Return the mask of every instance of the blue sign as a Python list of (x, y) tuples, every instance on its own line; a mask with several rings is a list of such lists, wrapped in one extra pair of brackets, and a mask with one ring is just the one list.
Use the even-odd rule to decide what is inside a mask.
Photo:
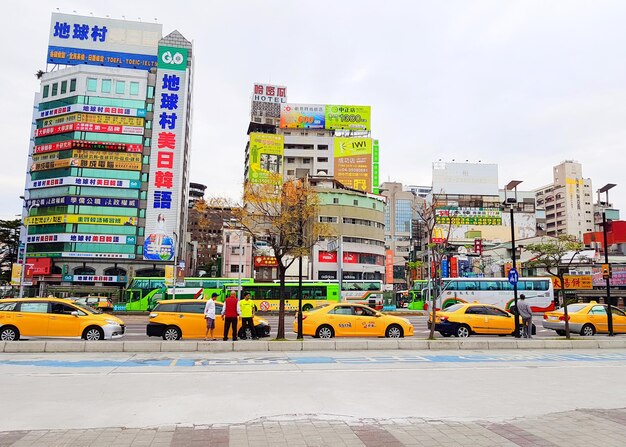
[(66, 65), (92, 65), (113, 67), (137, 69), (149, 70), (153, 67), (157, 67), (157, 56), (96, 50), (92, 49), (73, 48), (54, 46), (49, 46), (47, 60), (49, 63)]
[(162, 233), (157, 233), (155, 234), (150, 234), (145, 240), (143, 248), (143, 255), (145, 260), (162, 261), (168, 261), (174, 258), (174, 243), (173, 238)]
[(508, 276), (508, 282), (512, 285), (514, 285), (518, 283), (519, 276), (517, 271), (515, 268), (511, 268), (509, 271)]
[(139, 199), (133, 199), (110, 198), (96, 197), (88, 197), (65, 196), (61, 197), (52, 197), (36, 199), (30, 199), (26, 201), (27, 207), (34, 205), (41, 207), (59, 206), (68, 205), (103, 206), (104, 207), (122, 207), (137, 208), (139, 205)]

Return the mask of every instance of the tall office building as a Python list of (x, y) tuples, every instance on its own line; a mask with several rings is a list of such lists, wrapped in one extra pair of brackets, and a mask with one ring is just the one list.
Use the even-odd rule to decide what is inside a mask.
[[(320, 221), (330, 224), (338, 231), (334, 241), (323, 241), (310, 252), (309, 279), (338, 279), (341, 273), (343, 279), (383, 279), (384, 268), (383, 215), (384, 199), (378, 196), (378, 141), (371, 138), (370, 106), (289, 103), (287, 99), (287, 87), (259, 83), (254, 85), (251, 101), (251, 117), (248, 129), (249, 140), (246, 147), (244, 174), (245, 181), (252, 183), (283, 182), (300, 178), (309, 178), (320, 194)], [(273, 279), (276, 269), (269, 256), (254, 256), (255, 274), (265, 279)], [(327, 249), (327, 242), (332, 246), (338, 240), (342, 241), (343, 257), (337, 260), (338, 252)]]
[(35, 96), (31, 143), (29, 149), (23, 210), (25, 229), (21, 242), (26, 245), (26, 282), (52, 292), (72, 292), (87, 284), (86, 290), (98, 292), (97, 286), (124, 286), (129, 275), (163, 274), (165, 265), (176, 259), (185, 259), (185, 246), (182, 239), (188, 212), (188, 178), (191, 126), (192, 70), (192, 45), (176, 30), (163, 38), (161, 24), (137, 22), (54, 13), (51, 22), (46, 71), (41, 74), (41, 89)]
[(537, 207), (545, 209), (546, 227), (546, 235), (555, 237), (562, 234), (575, 236), (578, 240), (583, 241), (583, 233), (594, 231), (594, 211), (592, 193), (592, 181), (588, 178), (583, 178), (582, 171), (582, 165), (575, 161), (567, 160), (553, 168), (553, 182), (535, 190)]

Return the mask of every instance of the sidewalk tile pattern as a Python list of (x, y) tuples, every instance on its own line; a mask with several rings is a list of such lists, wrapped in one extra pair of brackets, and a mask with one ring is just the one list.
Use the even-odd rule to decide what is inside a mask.
[(626, 409), (585, 409), (498, 422), (475, 421), (467, 422), (412, 418), (388, 420), (343, 418), (330, 415), (285, 415), (273, 418), (256, 420), (241, 424), (187, 425), (175, 425), (146, 428), (117, 428), (69, 430), (41, 430), (0, 432), (0, 447), (176, 447), (379, 447), (454, 447), (459, 446), (498, 447), (620, 447), (626, 445), (622, 430), (626, 423)]

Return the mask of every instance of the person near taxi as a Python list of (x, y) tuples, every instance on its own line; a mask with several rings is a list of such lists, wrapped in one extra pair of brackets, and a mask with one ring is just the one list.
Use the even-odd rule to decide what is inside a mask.
[(521, 294), (517, 305), (517, 309), (519, 314), (522, 319), (523, 338), (532, 338), (532, 313), (531, 308), (525, 298), (526, 298), (524, 294)]
[(235, 292), (233, 291), (228, 298), (225, 299), (221, 314), (224, 321), (224, 335), (223, 340), (226, 341), (228, 340), (228, 336), (229, 330), (232, 326), (232, 340), (235, 341), (237, 340), (237, 324), (238, 318), (241, 314), (239, 305), (239, 301)]
[(246, 329), (249, 328), (253, 339), (258, 339), (255, 332), (254, 324), (253, 320), (254, 312), (254, 303), (250, 298), (250, 293), (245, 291), (244, 295), (243, 300), (239, 302), (240, 309), (242, 321), (242, 328), (244, 336), (243, 338), (246, 338)]
[(214, 336), (215, 320), (215, 300), (217, 296), (217, 293), (213, 293), (210, 299), (208, 299), (204, 310), (204, 315), (206, 320), (207, 328), (206, 326), (205, 340), (208, 340), (208, 336), (210, 335), (210, 338), (213, 342), (215, 340)]

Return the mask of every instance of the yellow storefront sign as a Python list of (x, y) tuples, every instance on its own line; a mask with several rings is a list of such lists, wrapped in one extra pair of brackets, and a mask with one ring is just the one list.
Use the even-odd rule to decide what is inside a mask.
[(108, 225), (124, 225), (137, 226), (137, 217), (115, 216), (83, 215), (67, 214), (62, 214), (60, 215), (34, 216), (26, 218), (24, 222), (27, 225), (67, 224), (93, 224), (97, 225), (101, 224)]
[(283, 170), (284, 140), (284, 136), (282, 135), (259, 133), (250, 133), (250, 160), (249, 179), (251, 183), (261, 184), (272, 182)]
[(69, 167), (105, 169), (122, 170), (141, 171), (142, 165), (141, 161), (120, 161), (98, 160), (92, 159), (86, 160), (71, 158), (53, 161), (37, 162), (32, 165), (31, 171), (38, 171), (55, 169)]
[(335, 179), (350, 188), (368, 192), (371, 192), (372, 182), (372, 140), (369, 138), (360, 138), (334, 137), (334, 163)]
[[(564, 280), (565, 290), (571, 290), (582, 289), (589, 290), (593, 289), (592, 275), (564, 275)], [(553, 285), (555, 290), (561, 290), (561, 283), (558, 277), (552, 277)]]
[(103, 115), (79, 113), (72, 114), (61, 116), (44, 119), (42, 127), (46, 127), (63, 124), (78, 122), (127, 126), (137, 126), (144, 127), (144, 119), (139, 117), (134, 117), (110, 115)]
[(38, 171), (54, 169), (68, 167), (74, 167), (78, 166), (78, 160), (73, 159), (69, 158), (67, 159), (63, 159), (59, 160), (38, 162), (34, 163), (31, 167), (31, 171)]

